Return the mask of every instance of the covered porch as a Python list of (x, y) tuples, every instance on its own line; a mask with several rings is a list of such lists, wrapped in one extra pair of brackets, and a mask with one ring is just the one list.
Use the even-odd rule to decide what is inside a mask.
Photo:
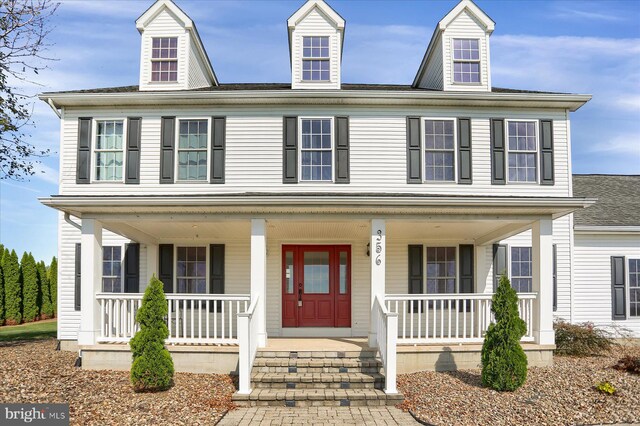
[[(251, 390), (251, 371), (257, 353), (283, 337), (348, 339), (359, 338), (378, 352), (385, 374), (385, 392), (394, 393), (398, 364), (404, 372), (407, 363), (401, 354), (450, 352), (455, 345), (479, 345), (492, 319), (490, 312), (494, 278), (493, 244), (525, 230), (532, 230), (531, 292), (519, 294), (520, 314), (528, 326), (523, 342), (548, 349), (554, 344), (552, 321), (552, 220), (585, 204), (581, 199), (540, 200), (520, 199), (486, 200), (436, 197), (401, 200), (382, 197), (362, 205), (347, 205), (348, 201), (312, 196), (303, 207), (289, 199), (284, 205), (248, 206), (214, 202), (207, 196), (188, 205), (163, 202), (153, 206), (123, 202), (121, 206), (101, 206), (98, 199), (79, 206), (76, 200), (52, 200), (50, 204), (80, 219), (68, 218), (81, 228), (81, 319), (77, 342), (83, 350), (126, 344), (136, 331), (135, 314), (140, 305), (145, 284), (153, 274), (161, 278), (167, 290), (169, 346), (207, 347), (201, 350), (237, 354), (237, 370), (242, 394)], [(138, 292), (103, 292), (103, 229), (139, 244)], [(179, 248), (204, 247), (203, 253), (194, 252), (196, 261), (205, 264), (203, 291), (185, 293), (180, 290), (181, 277)], [(428, 258), (431, 248), (448, 248), (453, 257), (453, 274), (432, 276), (429, 267), (439, 263), (450, 269), (451, 258)], [(288, 262), (288, 251), (323, 253), (327, 256), (301, 256), (299, 262)], [(215, 270), (215, 253), (223, 246), (222, 270)], [(420, 261), (411, 261), (411, 247), (421, 246)], [(125, 261), (123, 280), (134, 279), (136, 271), (129, 271)], [(304, 307), (316, 302), (318, 309), (303, 314)], [(318, 322), (321, 326), (308, 325), (308, 315)], [(328, 259), (335, 259), (335, 275)], [(328, 315), (320, 315), (322, 302)], [(286, 309), (288, 299), (294, 313)]]

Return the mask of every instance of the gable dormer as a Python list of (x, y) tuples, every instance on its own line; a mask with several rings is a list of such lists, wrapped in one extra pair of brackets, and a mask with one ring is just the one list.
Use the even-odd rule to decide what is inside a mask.
[(474, 91), (491, 92), (491, 84), (489, 38), (495, 27), (495, 23), (476, 5), (470, 0), (462, 0), (437, 25), (413, 84), (413, 87), (449, 91)]
[(341, 89), (341, 66), (343, 39), (345, 24), (344, 19), (322, 0), (309, 0), (287, 20), (288, 27), (291, 67), (292, 89)]
[(217, 86), (218, 82), (194, 23), (181, 9), (170, 0), (158, 0), (141, 16), (136, 21), (136, 26), (141, 35), (140, 91), (164, 90), (181, 90)]

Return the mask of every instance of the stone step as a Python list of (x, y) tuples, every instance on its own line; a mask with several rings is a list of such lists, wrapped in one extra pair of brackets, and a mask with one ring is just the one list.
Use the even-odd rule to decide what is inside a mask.
[(253, 366), (253, 372), (260, 373), (277, 373), (281, 374), (288, 373), (355, 373), (374, 374), (380, 372), (380, 366), (365, 367), (361, 366), (349, 367), (316, 367), (278, 366)]
[(249, 395), (233, 394), (233, 401), (240, 406), (267, 406), (298, 407), (321, 406), (373, 406), (396, 405), (403, 401), (403, 394), (385, 394), (383, 390), (375, 389), (293, 389), (289, 390), (261, 389), (253, 389)]
[(360, 359), (346, 358), (256, 358), (254, 362), (254, 368), (261, 372), (285, 372), (326, 373), (334, 372), (338, 373), (345, 372), (359, 372), (374, 373), (381, 368), (382, 365), (380, 361), (374, 358)]
[(254, 373), (252, 377), (253, 388), (289, 389), (382, 389), (384, 385), (384, 376), (377, 373), (364, 374), (360, 373)]
[(258, 358), (298, 358), (302, 359), (307, 358), (316, 358), (314, 359), (328, 358), (332, 359), (339, 358), (362, 359), (376, 358), (377, 350), (373, 349), (368, 350), (356, 351), (278, 351), (258, 350), (256, 356)]

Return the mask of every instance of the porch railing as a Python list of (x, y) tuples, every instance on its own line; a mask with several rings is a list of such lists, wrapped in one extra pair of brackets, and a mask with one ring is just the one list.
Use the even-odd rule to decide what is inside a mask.
[(375, 297), (373, 309), (373, 317), (376, 327), (376, 341), (385, 373), (385, 393), (397, 393), (396, 384), (396, 361), (397, 357), (396, 352), (396, 347), (397, 335), (395, 331), (397, 329), (398, 317), (396, 313), (389, 312), (382, 297), (379, 295)]
[(239, 361), (238, 365), (239, 381), (238, 393), (243, 394), (249, 394), (251, 391), (251, 372), (256, 355), (258, 346), (258, 320), (255, 314), (258, 301), (260, 296), (256, 296), (249, 307), (245, 312), (238, 314), (238, 329), (239, 351)]
[[(447, 343), (465, 343), (482, 342), (490, 323), (494, 320), (491, 311), (492, 294), (390, 294), (385, 296), (385, 305), (389, 312), (398, 314), (398, 344)], [(527, 330), (522, 342), (533, 341), (533, 303), (537, 296), (537, 293), (518, 293), (518, 305), (520, 317), (525, 321)]]
[[(174, 344), (238, 344), (238, 314), (248, 310), (250, 299), (248, 295), (186, 294), (167, 294), (168, 313), (166, 322), (170, 333), (165, 343)], [(98, 293), (96, 298), (100, 306), (101, 328), (97, 342), (127, 343), (139, 329), (138, 325), (135, 320), (135, 316), (141, 305), (143, 294), (137, 293)]]

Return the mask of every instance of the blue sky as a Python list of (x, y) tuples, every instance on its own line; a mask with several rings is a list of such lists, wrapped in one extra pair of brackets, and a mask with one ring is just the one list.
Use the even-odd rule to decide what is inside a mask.
[[(593, 100), (572, 116), (573, 167), (575, 173), (605, 173), (640, 174), (640, 1), (508, 1), (477, 0), (477, 4), (497, 23), (491, 39), (492, 78), (494, 86), (527, 89), (593, 94)], [(41, 86), (25, 88), (29, 93), (137, 84), (140, 42), (134, 21), (152, 1), (82, 1), (63, 1), (52, 23), (50, 56), (58, 59), (37, 77)], [(411, 84), (437, 22), (455, 5), (456, 1), (334, 1), (328, 1), (347, 21), (343, 60), (343, 82)], [(304, 1), (176, 1), (195, 22), (220, 82), (289, 82), (290, 74), (285, 21)], [(54, 154), (44, 159), (38, 174), (26, 182), (0, 181), (0, 242), (19, 251), (30, 250), (38, 259), (48, 259), (57, 252), (57, 213), (39, 204), (36, 198), (57, 193), (59, 128), (58, 119), (44, 103), (37, 101), (34, 110), (35, 127), (31, 132), (31, 141), (38, 147), (51, 149)]]

